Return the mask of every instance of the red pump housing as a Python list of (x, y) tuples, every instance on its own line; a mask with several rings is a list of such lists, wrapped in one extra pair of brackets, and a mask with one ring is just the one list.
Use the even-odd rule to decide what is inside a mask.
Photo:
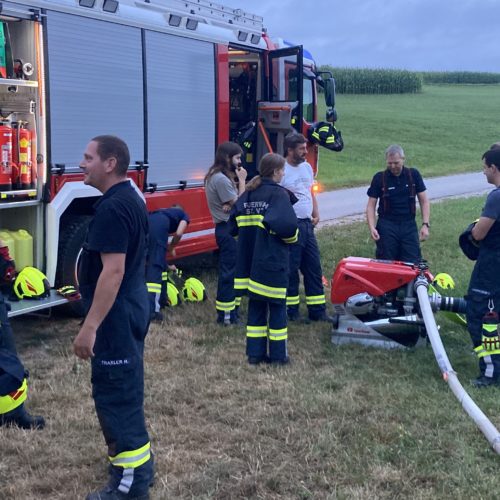
[[(348, 257), (341, 260), (337, 266), (331, 281), (331, 302), (335, 304), (342, 304), (350, 297), (359, 293), (367, 293), (373, 296), (379, 296), (398, 288), (408, 283), (417, 277), (421, 270), (414, 264), (397, 261), (390, 261), (380, 260), (358, 257)], [(430, 281), (434, 280), (431, 274), (427, 269), (424, 274)]]

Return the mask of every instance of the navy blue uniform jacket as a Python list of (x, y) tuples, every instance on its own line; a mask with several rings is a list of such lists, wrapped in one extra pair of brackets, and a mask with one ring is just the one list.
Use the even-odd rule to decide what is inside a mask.
[(268, 300), (281, 300), (286, 298), (286, 289), (288, 285), (289, 261), (289, 251), (288, 244), (296, 242), (298, 229), (297, 220), (288, 191), (270, 179), (263, 178), (262, 183), (257, 189), (243, 193), (233, 207), (229, 221), (229, 228), (231, 236), (238, 236), (238, 249), (235, 279), (235, 286), (236, 294), (240, 295), (247, 290), (253, 295)]

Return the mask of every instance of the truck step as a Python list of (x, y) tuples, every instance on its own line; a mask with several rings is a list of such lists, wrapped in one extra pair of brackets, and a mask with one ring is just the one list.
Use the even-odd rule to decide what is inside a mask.
[(30, 300), (26, 299), (18, 301), (13, 301), (9, 302), (11, 309), (8, 314), (9, 317), (13, 317), (24, 314), (34, 313), (48, 308), (67, 303), (67, 299), (58, 294), (56, 290), (50, 290), (50, 296), (42, 299), (38, 299)]

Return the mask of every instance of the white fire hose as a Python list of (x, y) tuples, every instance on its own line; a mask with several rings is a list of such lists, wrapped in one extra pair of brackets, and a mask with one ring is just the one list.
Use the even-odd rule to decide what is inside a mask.
[(475, 423), (484, 435), (495, 452), (500, 455), (500, 433), (465, 390), (458, 379), (456, 372), (453, 369), (447, 355), (441, 340), (430, 303), (427, 289), (429, 285), (427, 279), (423, 276), (419, 276), (415, 282), (415, 288), (418, 296), (420, 307), (428, 336), (437, 362), (442, 374), (443, 378), (447, 383), (465, 411)]

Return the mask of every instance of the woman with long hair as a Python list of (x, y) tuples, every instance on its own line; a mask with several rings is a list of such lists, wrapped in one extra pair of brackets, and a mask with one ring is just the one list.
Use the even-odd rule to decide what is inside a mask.
[(246, 170), (241, 166), (242, 149), (237, 143), (227, 141), (218, 146), (213, 164), (209, 169), (205, 177), (205, 190), (208, 206), (215, 225), (215, 235), (217, 244), (219, 248), (219, 262), (218, 283), (216, 301), (217, 323), (225, 325), (238, 323), (238, 308), (235, 302), (234, 279), (237, 245), (233, 237), (229, 234), (227, 222), (231, 208), (238, 198), (245, 190), (245, 181), (247, 174)]
[(229, 224), (231, 235), (238, 236), (235, 286), (237, 295), (247, 292), (249, 296), (248, 309), (246, 352), (250, 365), (265, 362), (288, 364), (286, 296), (289, 276), (289, 244), (297, 242), (298, 224), (292, 204), (296, 200), (295, 196), (278, 184), (284, 176), (285, 160), (281, 155), (269, 153), (264, 156), (259, 165), (259, 174), (250, 181), (244, 194), (240, 196), (232, 210)]

